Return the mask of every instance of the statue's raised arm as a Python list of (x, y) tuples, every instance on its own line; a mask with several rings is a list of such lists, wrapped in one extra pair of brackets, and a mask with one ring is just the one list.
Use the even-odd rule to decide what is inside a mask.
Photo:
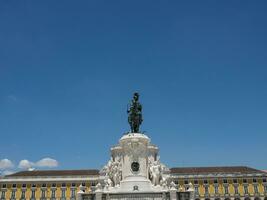
[(139, 102), (139, 95), (136, 91), (136, 93), (134, 93), (133, 99), (132, 99), (130, 107), (127, 109), (128, 117), (128, 121), (130, 125), (132, 134), (133, 133), (139, 133), (139, 128), (143, 120), (142, 117), (142, 106)]

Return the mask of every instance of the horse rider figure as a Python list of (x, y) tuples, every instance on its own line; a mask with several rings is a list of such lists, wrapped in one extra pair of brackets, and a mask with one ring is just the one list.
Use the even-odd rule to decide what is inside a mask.
[(138, 102), (139, 98), (139, 95), (136, 91), (131, 102), (130, 108), (129, 106), (127, 110), (128, 116), (128, 121), (130, 125), (132, 134), (133, 133), (139, 133), (139, 128), (143, 120), (142, 117), (142, 105)]

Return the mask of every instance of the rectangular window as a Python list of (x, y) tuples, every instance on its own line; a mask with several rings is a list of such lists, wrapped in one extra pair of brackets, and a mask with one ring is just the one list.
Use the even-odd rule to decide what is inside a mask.
[(256, 185), (254, 185), (254, 193), (258, 193), (258, 186)]
[(21, 195), (21, 199), (25, 199), (25, 190), (22, 190)]
[(238, 190), (238, 186), (235, 186), (235, 188), (234, 186), (235, 194), (238, 194), (239, 192)]
[(14, 190), (12, 190), (11, 197), (11, 199), (15, 199), (16, 197), (15, 198), (16, 191)]
[(35, 199), (35, 190), (32, 190), (31, 197), (33, 199)]
[(198, 184), (198, 180), (194, 180), (194, 184), (197, 185)]
[(205, 186), (205, 193), (206, 195), (209, 194), (209, 190), (208, 186)]
[(55, 190), (52, 190), (51, 194), (51, 198), (55, 198)]
[(26, 188), (26, 184), (22, 184), (22, 188)]
[(208, 184), (208, 181), (206, 180), (204, 180), (204, 184)]
[(244, 193), (247, 194), (248, 194), (248, 186), (246, 184), (244, 187)]
[(184, 184), (187, 185), (188, 184), (188, 180), (184, 180)]
[[(91, 184), (92, 186), (96, 186), (97, 184), (97, 182), (92, 182)], [(178, 184), (178, 183), (177, 182), (177, 184)]]
[(1, 199), (5, 199), (5, 195), (7, 193), (4, 191), (2, 191), (1, 195)]
[(75, 189), (71, 189), (71, 198), (74, 198), (76, 193), (76, 190)]
[(65, 190), (64, 188), (61, 192), (61, 197), (64, 198), (65, 198)]
[(214, 184), (217, 184), (218, 182), (218, 180), (216, 179), (214, 179)]
[(195, 188), (195, 192), (198, 196), (199, 193), (198, 186), (193, 187)]
[(72, 183), (71, 185), (72, 187), (76, 187), (76, 183)]
[(225, 194), (229, 194), (228, 187), (229, 186), (224, 186)]
[(4, 184), (3, 183), (2, 188), (6, 188), (7, 186), (8, 185)]
[(257, 179), (253, 178), (253, 183), (257, 183)]
[(16, 184), (12, 184), (12, 188), (16, 188)]
[(267, 179), (265, 178), (263, 178), (263, 182), (266, 183), (267, 181)]
[(44, 198), (45, 198), (46, 194), (45, 196), (46, 191), (44, 190), (45, 189), (41, 190), (41, 197)]
[(226, 183), (224, 184), (228, 183), (228, 180), (227, 179), (223, 179), (223, 183)]
[(243, 183), (247, 183), (247, 179), (243, 179)]
[(233, 183), (238, 183), (237, 179), (233, 179)]
[(217, 184), (215, 187), (214, 185), (215, 193), (216, 194), (218, 194), (219, 193)]

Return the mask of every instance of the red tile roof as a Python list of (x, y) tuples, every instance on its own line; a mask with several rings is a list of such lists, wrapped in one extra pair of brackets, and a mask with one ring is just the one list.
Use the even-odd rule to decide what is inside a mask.
[[(225, 174), (236, 173), (240, 174), (257, 173), (266, 173), (267, 176), (267, 172), (244, 166), (227, 166), (225, 167), (185, 167), (171, 168), (170, 170), (171, 174), (176, 174), (181, 175), (185, 174), (189, 175), (208, 174)], [(91, 169), (87, 170), (47, 170), (25, 171), (21, 171), (4, 177), (15, 177), (46, 176), (98, 176), (99, 174), (99, 170), (95, 169), (89, 170)]]
[(35, 176), (82, 176), (95, 175), (99, 175), (99, 170), (94, 169), (92, 170), (45, 170), (27, 171), (22, 171), (9, 175), (5, 176), (8, 177), (18, 177)]
[(241, 174), (246, 173), (244, 174), (251, 173), (263, 173), (265, 172), (256, 169), (244, 166), (226, 166), (222, 167), (186, 167), (172, 168), (170, 169), (172, 174), (201, 174), (220, 173), (243, 173)]

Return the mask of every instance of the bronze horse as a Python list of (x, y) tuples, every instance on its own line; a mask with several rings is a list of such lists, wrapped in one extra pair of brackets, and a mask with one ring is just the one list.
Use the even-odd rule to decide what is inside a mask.
[(142, 105), (138, 102), (139, 98), (139, 94), (138, 93), (134, 93), (133, 100), (131, 102), (130, 108), (129, 106), (127, 110), (128, 116), (128, 122), (130, 125), (132, 134), (133, 133), (139, 133), (139, 128), (143, 120), (142, 117)]

